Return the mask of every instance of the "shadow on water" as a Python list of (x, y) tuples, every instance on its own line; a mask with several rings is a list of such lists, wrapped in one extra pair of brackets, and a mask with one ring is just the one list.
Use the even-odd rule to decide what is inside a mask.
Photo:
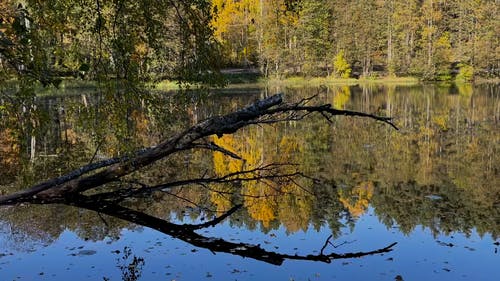
[(218, 238), (206, 237), (194, 231), (215, 226), (238, 210), (243, 206), (238, 204), (222, 215), (210, 221), (200, 224), (175, 224), (139, 211), (134, 210), (115, 204), (108, 204), (104, 203), (100, 200), (94, 200), (90, 197), (84, 196), (79, 196), (74, 198), (71, 202), (65, 202), (69, 205), (90, 210), (127, 221), (142, 226), (151, 228), (178, 239), (197, 247), (207, 249), (213, 252), (220, 252), (258, 260), (275, 265), (281, 265), (284, 260), (296, 260), (317, 261), (329, 263), (333, 260), (340, 259), (358, 258), (365, 256), (390, 252), (397, 243), (393, 243), (383, 248), (366, 252), (346, 253), (322, 253), (329, 241), (325, 241), (325, 245), (320, 254), (314, 255), (292, 255), (279, 253), (265, 250), (258, 245), (254, 245), (246, 243), (235, 243)]

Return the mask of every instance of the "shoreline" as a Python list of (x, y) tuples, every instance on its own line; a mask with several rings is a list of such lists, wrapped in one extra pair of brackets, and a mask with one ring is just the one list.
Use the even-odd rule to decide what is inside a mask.
[[(274, 87), (279, 86), (295, 88), (306, 87), (336, 86), (379, 85), (410, 86), (423, 84), (460, 85), (499, 84), (500, 84), (500, 77), (496, 78), (484, 78), (480, 77), (468, 82), (458, 81), (424, 81), (414, 77), (388, 77), (366, 78), (347, 78), (321, 77), (308, 77), (296, 76), (284, 78), (266, 78), (255, 72), (240, 72), (236, 74), (223, 73), (228, 82), (226, 86), (221, 88), (208, 88), (211, 90), (236, 89), (249, 88)], [(72, 79), (64, 79), (58, 89), (67, 89), (98, 88), (96, 81)], [(175, 91), (181, 89), (177, 82), (169, 81), (162, 81), (155, 83), (145, 83), (146, 87), (153, 90), (162, 91)], [(44, 88), (40, 86), (41, 92), (51, 92), (56, 88), (50, 87)], [(203, 86), (197, 85), (191, 85), (191, 90), (195, 90)], [(15, 84), (15, 80), (8, 80), (7, 84)]]

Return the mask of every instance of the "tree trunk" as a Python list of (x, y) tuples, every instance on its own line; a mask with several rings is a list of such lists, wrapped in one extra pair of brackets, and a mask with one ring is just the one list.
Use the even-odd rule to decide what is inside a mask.
[[(305, 99), (298, 103), (287, 104), (283, 102), (282, 94), (278, 94), (258, 101), (240, 110), (221, 116), (215, 116), (199, 123), (154, 146), (139, 151), (132, 155), (119, 158), (114, 158), (87, 165), (62, 176), (34, 186), (26, 190), (13, 194), (0, 197), (0, 205), (14, 204), (25, 201), (30, 203), (34, 200), (41, 202), (66, 198), (120, 179), (122, 177), (153, 163), (158, 160), (178, 152), (198, 148), (202, 148), (222, 152), (232, 157), (238, 158), (238, 156), (210, 142), (207, 138), (214, 135), (221, 136), (225, 134), (231, 134), (244, 127), (252, 124), (273, 123), (301, 119), (310, 113), (317, 112), (327, 118), (338, 115), (366, 117), (387, 123), (397, 129), (395, 125), (391, 123), (389, 117), (382, 117), (355, 111), (333, 109), (330, 104), (315, 106), (308, 106), (304, 105), (311, 99)], [(91, 172), (95, 174), (85, 175)]]

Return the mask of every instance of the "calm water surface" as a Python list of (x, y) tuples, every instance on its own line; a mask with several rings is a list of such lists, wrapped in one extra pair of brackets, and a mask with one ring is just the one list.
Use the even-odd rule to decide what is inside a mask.
[(92, 160), (118, 156), (141, 147), (153, 145), (177, 131), (210, 116), (231, 111), (255, 100), (282, 91), (290, 101), (316, 95), (315, 103), (332, 103), (335, 107), (393, 116), (399, 131), (377, 122), (355, 118), (337, 117), (329, 122), (320, 116), (312, 116), (300, 122), (285, 122), (273, 125), (247, 127), (235, 134), (211, 139), (214, 143), (240, 155), (244, 161), (227, 157), (220, 153), (199, 150), (175, 155), (172, 159), (164, 160), (105, 188), (128, 188), (138, 181), (150, 185), (206, 175), (220, 176), (273, 163), (294, 163), (281, 168), (283, 173), (299, 170), (306, 176), (289, 181), (281, 180), (212, 185), (190, 185), (132, 200), (126, 200), (120, 205), (178, 224), (199, 224), (221, 215), (239, 203), (243, 207), (215, 226), (198, 229), (194, 232), (208, 238), (208, 242), (221, 238), (229, 242), (256, 245), (270, 253), (305, 256), (334, 253), (341, 254), (373, 251), (397, 242), (390, 252), (357, 258), (335, 259), (330, 262), (285, 259), (281, 265), (223, 252), (191, 243), (187, 236), (163, 233), (152, 228), (162, 227), (152, 223), (137, 224), (91, 210), (63, 205), (26, 205), (0, 208), (0, 280), (486, 280), (498, 280), (500, 259), (500, 152), (500, 89), (498, 85), (458, 86), (421, 85), (417, 86), (386, 86), (249, 89), (211, 95), (202, 100), (186, 96), (180, 101), (163, 95), (154, 100), (100, 94), (90, 90), (67, 89), (65, 97), (48, 95), (37, 99), (36, 111), (12, 118), (4, 112), (0, 129), (0, 194), (7, 194), (69, 171)]

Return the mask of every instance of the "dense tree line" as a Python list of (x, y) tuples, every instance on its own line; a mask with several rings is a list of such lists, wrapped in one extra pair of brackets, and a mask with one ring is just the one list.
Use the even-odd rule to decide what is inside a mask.
[(243, 66), (258, 67), (264, 75), (291, 75), (352, 77), (381, 75), (414, 76), (429, 80), (470, 80), (475, 76), (498, 77), (500, 67), (499, 0), (460, 1), (456, 0), (357, 0), (353, 1), (299, 0), (200, 0), (178, 1), (126, 0), (120, 1), (102, 0), (64, 1), (4, 0), (0, 5), (0, 63), (5, 78), (17, 74), (47, 84), (58, 83), (58, 76), (78, 76), (94, 80), (116, 78), (126, 81), (176, 80), (183, 82), (202, 82), (210, 84), (221, 84), (221, 76), (215, 75), (220, 67)]
[(185, 82), (205, 82), (211, 84), (220, 83), (215, 75), (219, 60), (218, 44), (213, 35), (211, 24), (210, 2), (194, 0), (184, 1), (154, 1), (148, 0), (134, 1), (88, 0), (55, 0), (45, 1), (23, 0), (5, 0), (0, 5), (0, 50), (1, 70), (6, 73), (5, 77), (17, 75), (24, 79), (31, 79), (46, 84), (59, 84), (57, 77), (70, 76), (78, 76), (94, 80), (107, 81), (112, 80), (132, 83), (164, 79)]
[(336, 75), (343, 76), (342, 68), (336, 68), (334, 62), (340, 58), (346, 60), (352, 70), (351, 75), (368, 77), (375, 74), (405, 76), (411, 75), (430, 80), (448, 80), (454, 78), (469, 80), (475, 75), (488, 76), (498, 76), (500, 67), (499, 2), (492, 0), (467, 1), (451, 0), (357, 0), (353, 1), (337, 0), (245, 0), (241, 1), (227, 0), (213, 0), (215, 33), (224, 46), (226, 63), (230, 65), (258, 65), (264, 73), (269, 74)]

